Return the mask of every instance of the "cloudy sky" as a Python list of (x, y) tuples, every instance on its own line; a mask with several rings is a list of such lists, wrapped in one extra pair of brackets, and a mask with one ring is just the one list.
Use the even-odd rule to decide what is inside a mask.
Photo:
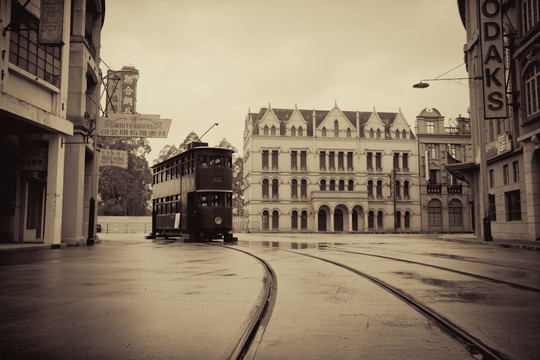
[(173, 120), (168, 139), (151, 139), (152, 152), (150, 160), (156, 157), (165, 144), (179, 145), (192, 130), (200, 136), (216, 121), (220, 124), (202, 139), (215, 146), (225, 137), (242, 153), (244, 122), (248, 109), (257, 113), (261, 107), (292, 108), (330, 110), (336, 103), (342, 110), (394, 112), (400, 109), (413, 129), (416, 116), (424, 107), (436, 107), (448, 120), (468, 112), (468, 82), (436, 81), (428, 89), (413, 89), (412, 85), (422, 79), (434, 78), (456, 67), (444, 77), (467, 77), (463, 61), (464, 29), (460, 19), (456, 0), (220, 0), (112, 0), (106, 2), (105, 22), (103, 26), (101, 56), (104, 63), (101, 67), (105, 74), (108, 67), (119, 71), (123, 65), (134, 65), (139, 71), (137, 112), (144, 114), (157, 114)]

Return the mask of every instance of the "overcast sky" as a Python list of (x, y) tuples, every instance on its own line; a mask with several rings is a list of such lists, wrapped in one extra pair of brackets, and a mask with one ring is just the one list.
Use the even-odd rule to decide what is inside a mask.
[[(463, 63), (463, 45), (466, 41), (464, 28), (460, 19), (456, 0), (265, 0), (107, 0), (101, 51), (102, 60), (115, 71), (126, 65), (135, 66), (139, 71), (137, 111), (143, 114), (160, 114), (162, 118), (173, 119), (168, 139), (151, 139), (152, 153), (149, 160), (155, 159), (164, 145), (179, 145), (192, 130), (200, 136), (215, 122), (220, 123), (202, 139), (216, 146), (222, 138), (228, 139), (242, 154), (244, 122), (248, 109), (257, 113), (261, 107), (290, 108), (329, 110), (337, 103), (341, 110), (395, 112), (400, 109), (414, 130), (416, 116), (425, 107), (436, 107), (448, 120), (468, 113), (468, 82), (436, 81), (428, 89), (413, 89), (412, 85), (422, 79), (434, 78)], [(464, 65), (443, 77), (467, 77)], [(102, 64), (101, 68), (106, 75), (107, 67)]]

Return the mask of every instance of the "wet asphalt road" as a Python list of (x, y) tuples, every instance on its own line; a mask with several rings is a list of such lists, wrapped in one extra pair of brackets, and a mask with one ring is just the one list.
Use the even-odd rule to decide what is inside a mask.
[[(234, 350), (259, 304), (266, 279), (261, 262), (240, 252), (218, 246), (149, 241), (138, 235), (103, 235), (103, 242), (95, 246), (35, 251), (0, 253), (0, 330), (3, 335), (0, 350), (0, 359), (227, 359)], [(301, 252), (325, 256), (363, 270), (398, 285), (512, 359), (535, 359), (539, 353), (540, 316), (538, 292), (525, 291), (420, 266), (358, 255), (334, 252), (312, 246), (313, 242), (330, 240), (322, 235), (286, 236), (241, 234), (239, 248), (263, 256), (274, 268), (278, 277), (278, 294), (271, 318), (250, 356), (257, 359), (392, 359), (397, 358), (440, 359), (473, 358), (464, 348), (410, 308), (372, 284), (332, 265), (286, 252), (260, 247), (261, 241), (278, 241), (284, 248), (289, 241), (303, 241), (308, 245)], [(402, 258), (451, 267), (539, 288), (540, 256), (537, 251), (485, 247), (436, 241), (423, 237), (373, 235), (363, 237), (345, 235), (335, 236), (347, 250)], [(246, 244), (246, 240), (254, 240), (256, 244)]]

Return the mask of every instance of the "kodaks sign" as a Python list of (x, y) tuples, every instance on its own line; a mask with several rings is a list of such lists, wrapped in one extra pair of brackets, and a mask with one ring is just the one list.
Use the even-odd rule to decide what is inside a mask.
[(502, 0), (479, 0), (479, 16), (480, 42), (482, 67), (484, 109), (485, 119), (507, 118), (507, 110), (504, 61), (504, 50), (502, 18), (503, 14), (502, 4)]

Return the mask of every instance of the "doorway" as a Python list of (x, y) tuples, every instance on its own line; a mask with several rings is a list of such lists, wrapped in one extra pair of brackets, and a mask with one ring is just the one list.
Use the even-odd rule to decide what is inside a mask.
[(25, 197), (24, 220), (23, 241), (28, 242), (38, 242), (43, 241), (44, 237), (45, 194), (45, 183), (32, 179), (27, 179), (25, 182)]

